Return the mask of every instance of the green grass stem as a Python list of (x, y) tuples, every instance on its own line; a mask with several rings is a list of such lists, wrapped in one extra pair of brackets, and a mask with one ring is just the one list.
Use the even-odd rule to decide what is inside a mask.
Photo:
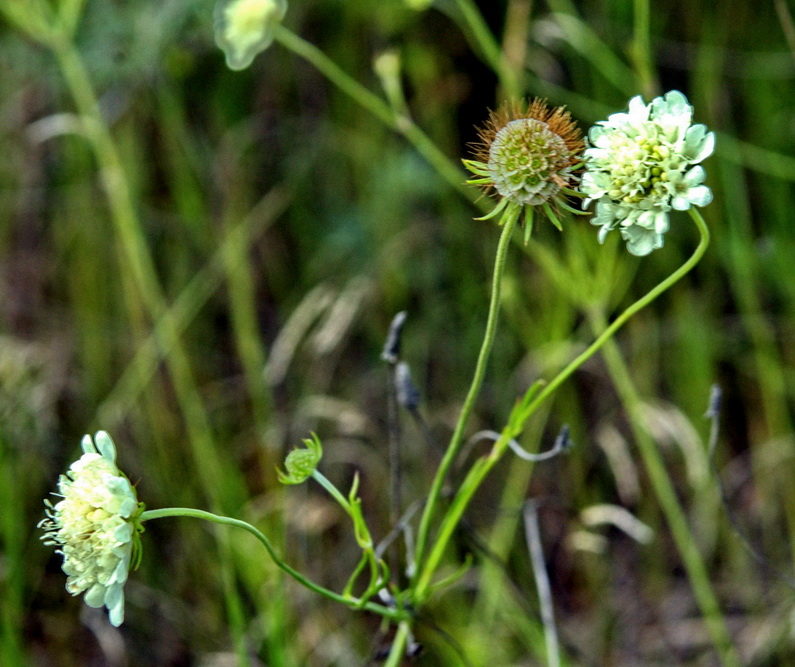
[[(739, 667), (742, 663), (735, 647), (710, 580), (709, 575), (693, 535), (688, 525), (686, 514), (677, 497), (675, 489), (658, 446), (647, 429), (641, 426), (645, 421), (642, 402), (626, 364), (615, 341), (606, 340), (602, 350), (610, 376), (628, 415), (631, 429), (656, 497), (666, 519), (690, 580), (691, 586), (715, 648), (724, 666)], [(602, 311), (593, 310), (587, 314), (594, 332), (603, 331), (608, 321)]]

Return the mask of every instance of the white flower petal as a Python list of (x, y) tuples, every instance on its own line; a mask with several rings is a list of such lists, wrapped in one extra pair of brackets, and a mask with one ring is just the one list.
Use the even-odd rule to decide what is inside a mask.
[(682, 180), (689, 187), (697, 186), (704, 182), (706, 175), (705, 170), (700, 166), (696, 166), (689, 170), (684, 176)]
[(98, 583), (92, 586), (84, 595), (84, 600), (87, 605), (93, 608), (98, 608), (103, 606), (105, 598), (105, 586)]
[(633, 224), (648, 230), (655, 229), (657, 217), (656, 211), (648, 210), (649, 211), (644, 211), (634, 219)]
[(691, 203), (687, 195), (678, 195), (672, 198), (671, 204), (673, 209), (681, 211), (687, 210), (691, 207)]
[(590, 129), (588, 133), (588, 139), (592, 144), (596, 145), (601, 137), (605, 135), (606, 131), (604, 127), (598, 124)]
[(663, 236), (639, 227), (630, 227), (621, 229), (622, 236), (627, 242), (627, 249), (632, 255), (639, 256), (645, 256), (649, 254), (654, 250), (663, 247)]
[(111, 623), (114, 627), (118, 627), (124, 622), (124, 595), (122, 586), (115, 586), (109, 589), (109, 594), (105, 600), (105, 605), (109, 611), (109, 618)]
[(690, 189), (688, 193), (688, 200), (694, 205), (701, 207), (708, 205), (712, 200), (712, 194), (710, 188), (704, 185), (700, 185)]
[[(661, 112), (665, 114), (676, 118), (689, 124), (692, 114), (692, 108), (684, 94), (677, 90), (673, 90), (666, 93), (664, 97)], [(661, 99), (658, 97), (656, 101)]]
[[(634, 124), (642, 123), (646, 121), (649, 113), (649, 109), (640, 95), (634, 97), (629, 101), (628, 108), (628, 114), (627, 122)], [(619, 115), (618, 114), (614, 114), (611, 119)]]
[(714, 152), (715, 136), (713, 132), (707, 132), (707, 127), (701, 124), (697, 124), (689, 128), (686, 134), (682, 152), (685, 158), (692, 163), (698, 163), (710, 155)]
[(116, 458), (116, 450), (114, 442), (107, 432), (103, 431), (99, 431), (95, 434), (94, 441), (96, 446), (96, 450), (107, 460), (111, 463), (115, 464)]
[(87, 454), (92, 453), (98, 453), (93, 441), (90, 436), (87, 434), (82, 437), (81, 443), (81, 448), (83, 452)]
[(665, 233), (669, 230), (670, 226), (670, 219), (668, 213), (663, 211), (658, 211), (655, 216), (654, 226), (654, 230), (657, 234), (661, 235)]

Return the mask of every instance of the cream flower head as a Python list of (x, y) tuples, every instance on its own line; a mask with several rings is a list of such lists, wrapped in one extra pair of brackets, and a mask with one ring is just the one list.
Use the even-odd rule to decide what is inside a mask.
[(217, 45), (225, 52), (228, 68), (235, 70), (242, 70), (249, 66), (256, 55), (267, 48), (273, 40), (274, 30), (284, 17), (287, 9), (287, 0), (219, 0), (216, 5), (215, 14), (215, 37)]
[(663, 246), (663, 235), (669, 228), (669, 214), (671, 210), (686, 210), (693, 206), (705, 206), (713, 200), (710, 189), (703, 184), (707, 173), (697, 164), (713, 153), (716, 136), (701, 124), (692, 125), (693, 108), (680, 91), (670, 91), (663, 97), (656, 98), (647, 106), (639, 95), (630, 99), (628, 112), (613, 114), (593, 127), (588, 134), (589, 145), (584, 154), (586, 163), (580, 189), (585, 196), (583, 209), (596, 200), (595, 214), (592, 224), (601, 226), (598, 239), (602, 242), (609, 231), (618, 227), (630, 253), (641, 257)]
[(45, 499), (47, 518), (38, 524), (45, 532), (41, 539), (47, 544), (59, 547), (57, 552), (63, 555), (62, 569), (67, 575), (66, 590), (74, 596), (85, 592), (84, 601), (91, 607), (107, 607), (112, 625), (120, 626), (124, 619), (124, 587), (131, 563), (138, 560), (140, 544), (138, 538), (142, 528), (138, 520), (143, 509), (130, 482), (116, 466), (116, 449), (112, 439), (105, 431), (98, 431), (93, 442), (89, 435), (84, 436), (81, 445), (84, 453), (58, 481), (60, 501), (54, 505)]

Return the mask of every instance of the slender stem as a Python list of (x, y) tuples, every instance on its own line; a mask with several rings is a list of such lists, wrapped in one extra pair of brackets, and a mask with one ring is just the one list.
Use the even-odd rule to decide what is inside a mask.
[(505, 427), (489, 454), (476, 461), (465, 478), (441, 524), (433, 547), (426, 560), (421, 565), (414, 589), (414, 601), (417, 606), (421, 605), (428, 593), (432, 577), (441, 560), (450, 539), (463, 514), (481, 483), (508, 448), (510, 440), (517, 435), (522, 426), (544, 400), (550, 396), (566, 379), (605, 344), (628, 319), (673, 285), (696, 265), (709, 245), (709, 231), (700, 213), (691, 207), (690, 214), (700, 232), (700, 242), (691, 257), (678, 269), (620, 314), (588, 348), (568, 365), (548, 384), (511, 425)]
[(410, 626), (408, 621), (404, 621), (399, 623), (388, 657), (384, 664), (384, 667), (399, 667), (405, 655), (411, 632)]
[(547, 667), (559, 667), (561, 663), (558, 635), (555, 623), (551, 588), (546, 568), (541, 539), (536, 500), (526, 502), (523, 513), (526, 541), (536, 582), (547, 651)]
[(282, 560), (277, 554), (269, 539), (259, 530), (250, 524), (244, 521), (211, 513), (206, 511), (190, 508), (163, 508), (144, 511), (139, 519), (143, 522), (149, 520), (171, 517), (188, 517), (201, 519), (218, 524), (227, 525), (242, 528), (256, 537), (263, 545), (276, 565), (285, 572), (307, 588), (323, 596), (352, 608), (368, 610), (396, 622), (405, 621), (409, 616), (406, 611), (395, 608), (391, 608), (372, 602), (366, 602), (354, 597), (346, 597), (319, 585), (310, 580)]
[[(397, 363), (390, 363), (388, 367), (387, 410), (387, 425), (388, 435), (390, 488), (389, 493), (389, 519), (391, 527), (397, 527), (402, 513), (402, 490), (401, 427), (398, 405), (396, 379), (397, 381)], [(400, 546), (397, 542), (390, 551), (389, 558), (390, 568), (399, 587), (401, 582), (400, 561)]]
[(633, 25), (633, 38), (630, 50), (637, 80), (641, 91), (648, 97), (652, 97), (656, 91), (656, 84), (652, 59), (650, 37), (650, 0), (634, 0)]
[(604, 345), (626, 321), (649, 304), (683, 277), (698, 263), (709, 245), (710, 239), (710, 233), (703, 218), (696, 208), (690, 208), (689, 212), (697, 227), (700, 234), (700, 241), (690, 258), (678, 269), (621, 313), (588, 348), (565, 367), (538, 395), (527, 407), (521, 417), (523, 423), (546, 398), (550, 395), (575, 371)]
[(432, 521), (445, 479), (462, 445), (466, 425), (480, 391), (493, 344), (497, 326), (500, 308), (501, 283), (512, 233), (522, 209), (519, 205), (513, 204), (508, 206), (503, 216), (503, 226), (497, 249), (494, 267), (491, 296), (485, 333), (472, 381), (448, 447), (434, 478), (419, 526), (414, 561), (421, 564)]
[(316, 468), (311, 475), (320, 485), (324, 487), (329, 494), (338, 502), (349, 515), (351, 514), (351, 507), (349, 502), (335, 486), (321, 473)]
[(503, 93), (510, 98), (517, 98), (521, 93), (519, 78), (516, 71), (512, 70), (498, 42), (493, 35), (478, 7), (473, 0), (457, 0), (457, 5), (472, 35), (477, 46), (481, 51), (487, 63), (498, 77)]
[(332, 83), (372, 114), (387, 127), (403, 135), (428, 162), (452, 187), (460, 192), (470, 201), (482, 207), (488, 205), (488, 201), (482, 198), (465, 184), (465, 179), (458, 165), (445, 155), (437, 146), (410, 118), (395, 111), (380, 97), (369, 90), (350, 76), (319, 49), (280, 24), (275, 30), (274, 37), (277, 42), (314, 66)]
[[(226, 273), (232, 328), (247, 387), (257, 434), (257, 441), (261, 443), (265, 440), (271, 413), (273, 399), (262, 371), (266, 364), (264, 350), (265, 346), (261, 337), (256, 311), (257, 301), (255, 281), (251, 268), (249, 256), (250, 248), (244, 236), (237, 234), (238, 242), (224, 244), (226, 251), (223, 256)], [(233, 228), (230, 216), (225, 216), (224, 225), (226, 231)]]

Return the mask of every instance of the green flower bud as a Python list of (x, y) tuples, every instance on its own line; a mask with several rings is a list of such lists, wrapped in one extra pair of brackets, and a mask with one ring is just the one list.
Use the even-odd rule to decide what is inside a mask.
[(319, 463), (322, 457), (322, 446), (316, 434), (313, 433), (311, 439), (304, 439), (305, 449), (297, 448), (293, 450), (287, 455), (284, 465), (287, 472), (285, 473), (277, 469), (278, 478), (281, 483), (286, 484), (300, 484), (313, 474)]

